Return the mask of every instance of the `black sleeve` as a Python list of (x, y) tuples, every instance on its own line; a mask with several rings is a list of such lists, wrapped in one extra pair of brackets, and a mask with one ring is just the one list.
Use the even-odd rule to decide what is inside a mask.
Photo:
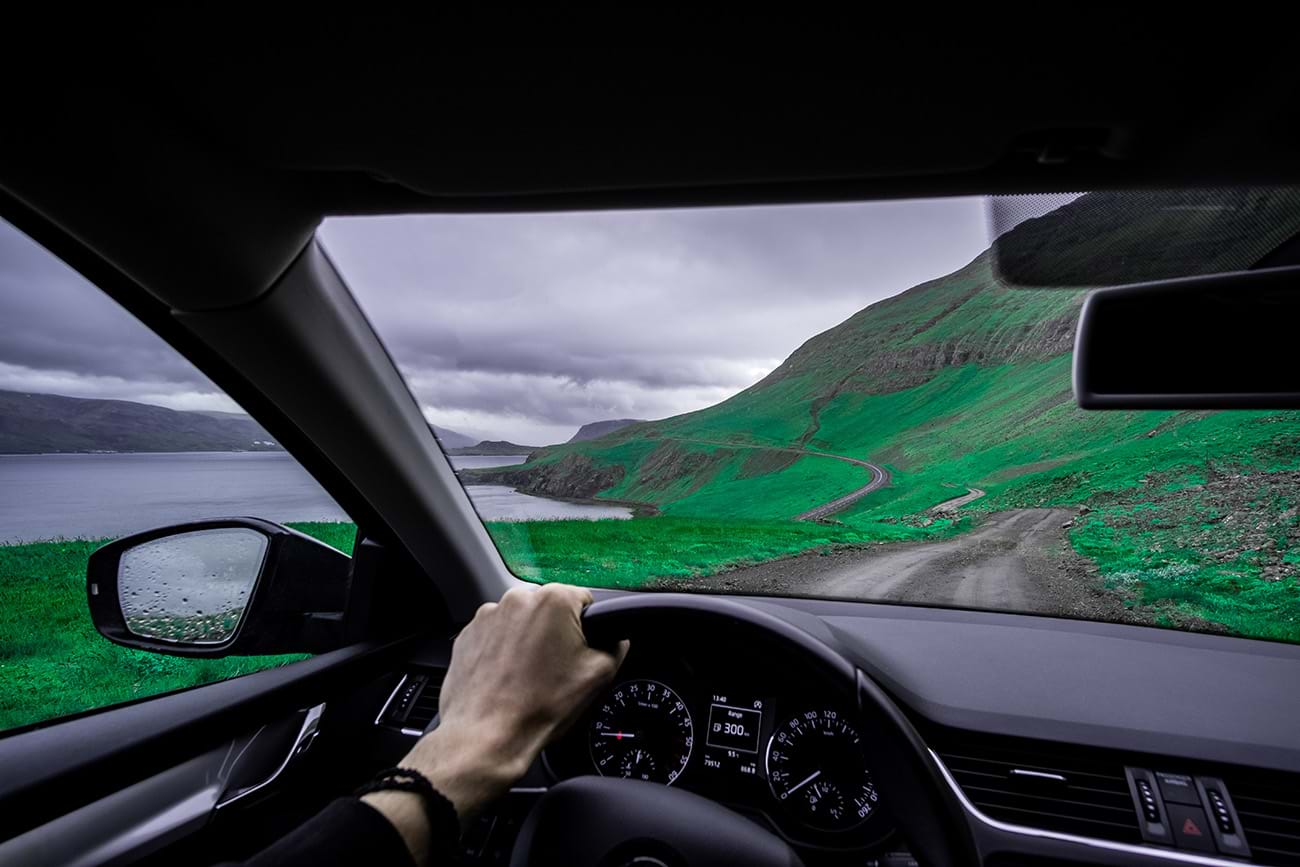
[(354, 867), (360, 865), (379, 867), (415, 867), (412, 857), (396, 828), (376, 810), (358, 799), (350, 797), (337, 799), (318, 814), (273, 845), (247, 860), (227, 867), (299, 867), (304, 864), (313, 867)]

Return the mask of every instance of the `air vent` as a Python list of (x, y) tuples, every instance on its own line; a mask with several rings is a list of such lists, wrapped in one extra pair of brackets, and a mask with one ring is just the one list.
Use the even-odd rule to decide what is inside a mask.
[(1015, 738), (949, 734), (940, 740), (939, 755), (969, 800), (988, 817), (1008, 823), (1086, 837), (1136, 843), (1143, 841), (1121, 759), (1103, 750), (1091, 750)]
[(442, 673), (426, 672), (404, 674), (376, 719), (376, 724), (401, 730), (405, 734), (418, 736), (422, 734), (437, 713)]
[(440, 692), (440, 684), (431, 681), (427, 681), (417, 696), (409, 711), (404, 725), (404, 729), (418, 729), (422, 734), (438, 712)]
[(1224, 774), (1240, 821), (1255, 859), (1266, 864), (1288, 867), (1300, 864), (1300, 779), (1292, 775), (1261, 771), (1255, 772), (1240, 770)]

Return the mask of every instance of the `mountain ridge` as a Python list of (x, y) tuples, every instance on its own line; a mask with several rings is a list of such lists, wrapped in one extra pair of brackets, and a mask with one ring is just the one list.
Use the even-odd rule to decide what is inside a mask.
[(597, 421), (582, 425), (578, 430), (567, 442), (572, 443), (597, 439), (631, 425), (642, 423), (646, 420), (623, 418)]
[(78, 398), (32, 392), (0, 391), (0, 454), (119, 452), (225, 451), (278, 451), (282, 449), (262, 426), (249, 417), (235, 414), (175, 410), (137, 402), (111, 399)]
[(451, 448), (446, 449), (447, 454), (455, 456), (508, 456), (527, 455), (540, 449), (536, 446), (519, 445), (508, 441), (498, 441), (484, 440), (470, 446)]
[(430, 423), (429, 425), (442, 446), (446, 449), (450, 449), (472, 447), (478, 444), (480, 440), (462, 433)]

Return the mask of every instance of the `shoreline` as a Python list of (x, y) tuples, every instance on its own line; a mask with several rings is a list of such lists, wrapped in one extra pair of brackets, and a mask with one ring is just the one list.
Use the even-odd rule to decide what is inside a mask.
[[(632, 517), (653, 517), (662, 513), (656, 506), (636, 501), (609, 499), (560, 497), (548, 496), (526, 492), (522, 492), (513, 486), (497, 483), (487, 483), (471, 484), (462, 482), (463, 487), (467, 490), (472, 487), (503, 487), (523, 496), (532, 497), (542, 500), (567, 503), (576, 505), (606, 506), (627, 508), (633, 512)], [(496, 519), (483, 519), (488, 522)], [(589, 519), (574, 519), (578, 520), (591, 520)]]

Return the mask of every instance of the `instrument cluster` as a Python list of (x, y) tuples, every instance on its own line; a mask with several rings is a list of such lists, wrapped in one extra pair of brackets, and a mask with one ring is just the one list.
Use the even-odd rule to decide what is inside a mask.
[(807, 677), (781, 663), (764, 664), (752, 659), (758, 671), (735, 672), (709, 658), (703, 663), (679, 656), (644, 653), (628, 659), (614, 684), (596, 700), (582, 721), (544, 756), (549, 769), (558, 779), (590, 773), (683, 787), (765, 821), (790, 842), (822, 848), (859, 849), (877, 844), (892, 832), (868, 766), (854, 712), (827, 700)]

